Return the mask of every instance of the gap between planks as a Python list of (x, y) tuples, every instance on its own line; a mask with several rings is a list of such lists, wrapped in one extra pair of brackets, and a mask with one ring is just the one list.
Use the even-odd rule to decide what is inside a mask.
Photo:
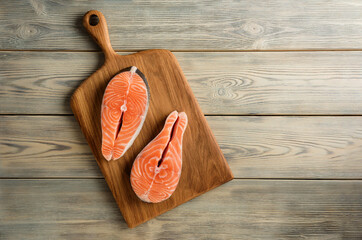
[[(184, 53), (191, 52), (220, 52), (231, 53), (236, 52), (234, 53), (245, 52), (358, 52), (362, 51), (362, 49), (273, 49), (267, 50), (269, 49), (265, 49), (257, 50), (259, 49), (247, 50), (234, 50), (212, 49), (197, 49), (193, 50), (181, 49), (168, 49), (169, 51), (174, 52), (186, 52)], [(57, 49), (53, 50), (45, 49), (0, 49), (0, 52), (52, 52), (50, 53), (57, 52), (103, 52), (100, 50), (73, 50)], [(117, 52), (138, 52), (148, 50), (150, 49), (113, 49)]]
[[(208, 114), (204, 114), (205, 117), (209, 116), (214, 117), (218, 116), (245, 117), (251, 117), (255, 116), (262, 117), (362, 117), (362, 114), (277, 114), (279, 113), (273, 114), (231, 114), (214, 114), (210, 113)], [(3, 116), (74, 116), (74, 114), (43, 114), (13, 113), (0, 113), (0, 117)]]
[[(239, 180), (246, 181), (250, 180), (271, 181), (362, 181), (362, 178), (243, 178), (237, 177), (239, 178), (235, 178), (231, 181), (235, 180)], [(3, 180), (85, 180), (90, 179), (88, 180), (95, 179), (104, 179), (104, 177), (0, 177), (0, 181)]]

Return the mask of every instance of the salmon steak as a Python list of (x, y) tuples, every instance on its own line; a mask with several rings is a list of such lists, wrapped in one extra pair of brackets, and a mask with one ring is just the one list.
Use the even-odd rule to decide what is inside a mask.
[(102, 154), (107, 161), (116, 160), (123, 156), (133, 143), (140, 131), (145, 120), (149, 105), (149, 89), (147, 81), (143, 74), (134, 66), (125, 69), (112, 78), (108, 84), (104, 93), (102, 102), (101, 111), (102, 145)]
[(164, 126), (160, 133), (138, 154), (133, 164), (131, 172), (131, 184), (133, 189), (136, 194), (142, 201), (150, 203), (157, 203), (168, 199), (176, 189), (181, 175), (182, 163), (182, 141), (185, 130), (187, 126), (188, 120), (186, 113), (174, 111), (167, 118)]

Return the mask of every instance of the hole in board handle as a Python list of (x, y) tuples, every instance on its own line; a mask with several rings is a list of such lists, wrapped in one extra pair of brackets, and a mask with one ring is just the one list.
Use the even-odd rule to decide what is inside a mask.
[(89, 19), (89, 24), (92, 26), (96, 26), (99, 22), (99, 17), (97, 15), (93, 14), (92, 14)]

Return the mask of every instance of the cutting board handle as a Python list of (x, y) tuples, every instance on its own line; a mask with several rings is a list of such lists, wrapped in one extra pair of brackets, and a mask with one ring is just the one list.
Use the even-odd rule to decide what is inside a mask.
[(111, 45), (106, 20), (103, 14), (99, 11), (95, 10), (91, 10), (86, 13), (83, 18), (83, 25), (89, 33), (101, 48), (105, 55), (106, 59), (106, 60), (117, 54), (116, 53), (113, 49)]

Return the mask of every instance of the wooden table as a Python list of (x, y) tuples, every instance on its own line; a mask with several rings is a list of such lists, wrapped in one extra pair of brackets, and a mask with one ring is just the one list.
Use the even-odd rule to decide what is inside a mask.
[[(253, 1), (110, 1), (3, 1), (0, 10), (0, 124), (0, 239), (289, 239), (362, 239), (362, 3), (358, 0), (345, 1), (327, 0), (306, 2), (297, 0)], [(237, 179), (133, 229), (128, 229), (119, 211), (73, 116), (69, 104), (70, 95), (79, 84), (100, 66), (103, 60), (102, 54), (81, 26), (81, 17), (90, 9), (100, 9), (107, 18), (113, 47), (121, 54), (152, 48), (164, 48), (172, 50), (180, 62), (182, 68)]]

